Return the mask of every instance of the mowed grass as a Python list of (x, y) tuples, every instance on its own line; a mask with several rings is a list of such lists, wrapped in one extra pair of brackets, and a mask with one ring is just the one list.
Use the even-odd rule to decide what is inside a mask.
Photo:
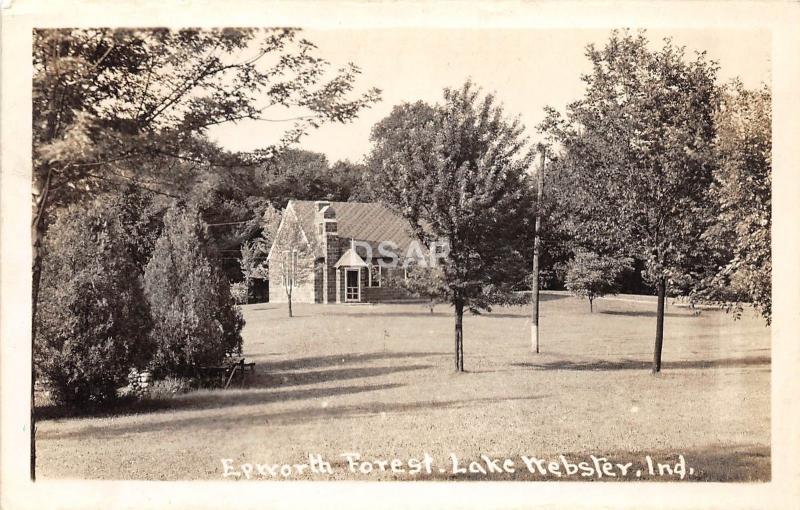
[[(341, 453), (357, 452), (365, 459), (421, 458), (427, 452), (438, 466), (448, 467), (451, 452), (463, 460), (479, 460), (481, 455), (513, 459), (521, 467), (520, 455), (587, 461), (590, 453), (641, 465), (645, 455), (674, 463), (679, 453), (695, 471), (692, 480), (769, 480), (770, 331), (761, 320), (747, 313), (739, 322), (719, 311), (704, 311), (697, 317), (688, 309), (670, 305), (666, 311), (663, 372), (654, 378), (649, 371), (655, 328), (655, 301), (637, 297), (598, 300), (591, 315), (587, 303), (560, 293), (544, 293), (541, 309), (541, 353), (530, 353), (530, 323), (528, 307), (499, 308), (480, 316), (464, 317), (465, 374), (453, 373), (453, 309), (441, 304), (432, 315), (419, 304), (375, 305), (295, 305), (295, 317), (288, 318), (285, 304), (246, 305), (245, 356), (258, 365), (244, 388), (199, 391), (143, 405), (118, 415), (41, 420), (38, 424), (38, 476), (43, 477), (134, 479), (221, 479), (224, 457), (240, 463), (302, 463), (316, 453), (332, 464), (334, 474), (292, 474), (291, 479), (405, 479), (409, 476), (376, 471), (366, 475), (349, 473)], [(521, 469), (516, 474), (459, 476), (455, 479), (544, 479)], [(454, 478), (439, 472), (413, 479)]]

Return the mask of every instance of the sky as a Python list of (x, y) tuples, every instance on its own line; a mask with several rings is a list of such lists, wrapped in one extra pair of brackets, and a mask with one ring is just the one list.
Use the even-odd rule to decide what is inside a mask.
[[(566, 105), (582, 96), (583, 88), (580, 75), (591, 70), (584, 49), (590, 42), (602, 47), (611, 30), (587, 29), (403, 29), (336, 30), (305, 30), (302, 35), (319, 46), (319, 54), (337, 67), (351, 61), (362, 69), (356, 88), (362, 91), (374, 86), (382, 89), (382, 101), (361, 113), (357, 119), (347, 124), (327, 124), (303, 138), (298, 147), (326, 154), (330, 162), (347, 159), (354, 162), (361, 162), (370, 149), (369, 134), (373, 125), (389, 114), (394, 105), (421, 100), (431, 103), (440, 101), (444, 87), (460, 87), (468, 77), (485, 91), (495, 93), (509, 116), (519, 115), (531, 139), (537, 140), (536, 125), (543, 119), (543, 107), (550, 106), (562, 111)], [(706, 51), (708, 58), (720, 63), (719, 78), (723, 82), (738, 76), (748, 88), (771, 82), (770, 37), (766, 31), (736, 29), (728, 30), (674, 30), (648, 30), (646, 35), (655, 49), (665, 37), (671, 37), (676, 44), (685, 45), (689, 56), (695, 51)], [(286, 124), (245, 121), (216, 127), (208, 134), (223, 147), (233, 151), (249, 151), (276, 142)]]

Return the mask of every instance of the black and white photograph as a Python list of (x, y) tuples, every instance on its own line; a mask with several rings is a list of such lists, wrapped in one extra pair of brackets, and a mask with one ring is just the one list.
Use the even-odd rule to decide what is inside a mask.
[[(373, 488), (406, 481), (407, 487), (478, 486), (497, 482), (578, 490), (582, 482), (640, 487), (720, 484), (717, 489), (775, 485), (776, 428), (775, 405), (787, 406), (773, 379), (781, 304), (773, 305), (774, 287), (788, 283), (774, 274), (773, 175), (775, 36), (768, 26), (651, 26), (624, 22), (590, 26), (322, 25), (318, 23), (219, 23), (127, 23), (31, 23), (25, 83), (30, 83), (26, 147), (14, 147), (4, 122), (3, 150), (29, 154), (28, 190), (12, 212), (31, 236), (9, 239), (27, 254), (15, 271), (27, 294), (3, 294), (31, 314), (4, 317), (4, 347), (26, 355), (16, 366), (15, 401), (31, 407), (11, 425), (31, 448), (15, 467), (33, 484), (105, 481), (211, 482), (263, 491), (294, 482), (362, 482)], [(764, 508), (790, 508), (778, 499), (762, 501)], [(480, 505), (503, 507), (502, 498)]]

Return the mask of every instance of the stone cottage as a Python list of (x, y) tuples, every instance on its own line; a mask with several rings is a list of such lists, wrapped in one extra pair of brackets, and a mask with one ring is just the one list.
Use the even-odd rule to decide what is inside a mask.
[(382, 204), (372, 203), (291, 200), (287, 206), (269, 254), (269, 302), (287, 302), (285, 282), (288, 277), (283, 262), (298, 250), (283, 240), (282, 231), (291, 222), (301, 230), (302, 250), (306, 255), (292, 260), (299, 268), (296, 274), (305, 274), (301, 281), (292, 281), (292, 301), (303, 303), (371, 303), (413, 299), (405, 290), (389, 285), (390, 279), (404, 278), (405, 272), (404, 264), (410, 252), (423, 260), (426, 255), (424, 248), (415, 241), (407, 221)]

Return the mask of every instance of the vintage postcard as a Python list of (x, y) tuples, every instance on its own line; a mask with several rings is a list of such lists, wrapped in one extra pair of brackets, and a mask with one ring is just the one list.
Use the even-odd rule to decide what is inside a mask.
[(797, 382), (797, 112), (797, 5), (777, 3), (345, 3), (285, 2), (63, 3), (11, 2), (2, 15), (2, 213), (3, 508), (160, 507), (514, 507), (792, 508), (798, 493), (797, 416), (790, 406)]

